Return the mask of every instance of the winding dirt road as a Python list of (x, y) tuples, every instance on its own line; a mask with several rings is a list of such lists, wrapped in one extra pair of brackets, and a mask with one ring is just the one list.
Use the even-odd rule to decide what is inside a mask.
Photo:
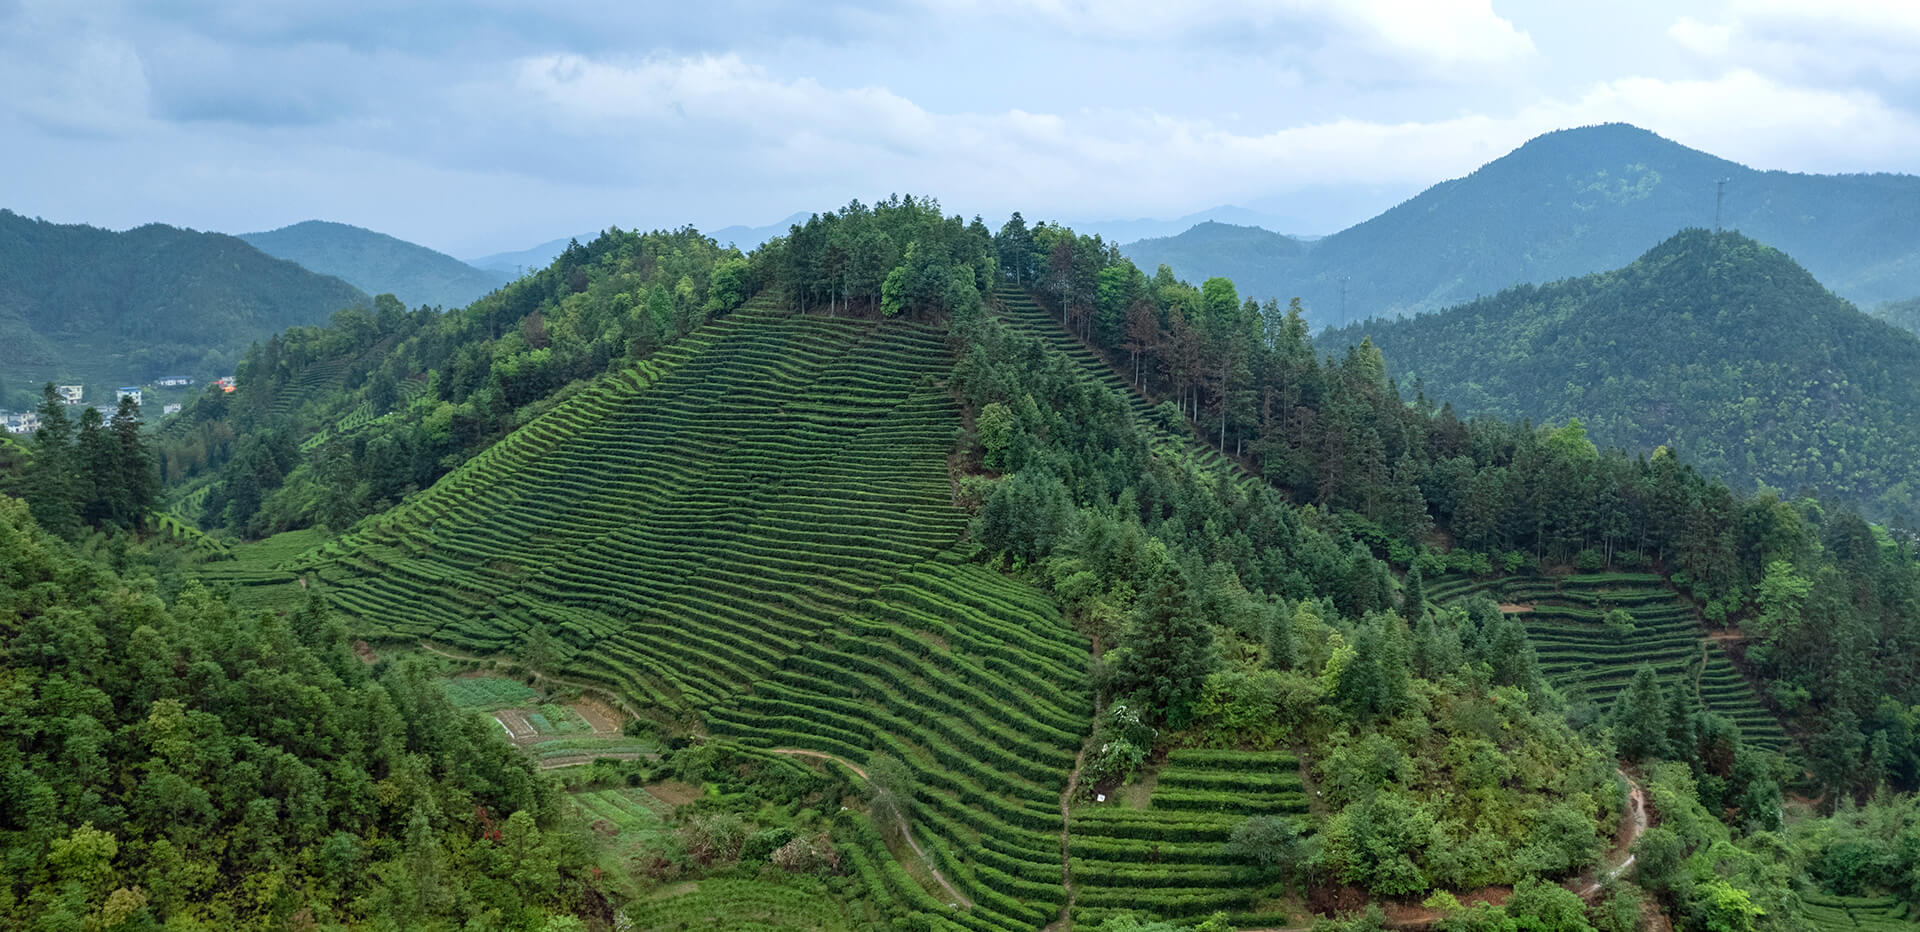
[(1629, 792), (1627, 818), (1609, 855), (1609, 860), (1619, 859), (1612, 867), (1602, 868), (1596, 878), (1577, 891), (1583, 900), (1590, 901), (1598, 895), (1604, 883), (1620, 876), (1632, 867), (1636, 858), (1631, 851), (1632, 847), (1648, 826), (1648, 817), (1644, 791), (1640, 784), (1622, 769), (1617, 771), (1630, 787)]
[[(955, 903), (970, 909), (974, 903), (947, 880), (913, 837), (903, 815), (899, 827), (902, 838), (920, 859), (934, 879), (952, 896)], [(770, 748), (770, 752), (784, 755), (834, 761), (851, 771), (864, 781), (869, 778), (864, 769), (840, 756), (808, 749), (792, 748)]]

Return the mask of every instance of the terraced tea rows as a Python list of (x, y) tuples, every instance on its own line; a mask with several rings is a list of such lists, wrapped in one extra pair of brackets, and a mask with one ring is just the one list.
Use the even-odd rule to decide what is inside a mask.
[(1091, 700), (1087, 679), (1088, 641), (1068, 628), (1048, 599), (1023, 584), (951, 555), (912, 568), (847, 614), (844, 626), (794, 656), (752, 692), (709, 711), (709, 730), (751, 746), (808, 749), (858, 763), (879, 751), (903, 761), (918, 779), (911, 831), (938, 871), (970, 902), (970, 908), (955, 910), (909, 877), (890, 859), (871, 830), (855, 832), (856, 868), (864, 864), (876, 896), (975, 930), (1030, 930), (1053, 921), (1063, 905), (1060, 796), (1090, 724)]
[(1259, 482), (1245, 470), (1222, 455), (1217, 449), (1200, 443), (1184, 431), (1177, 433), (1164, 429), (1146, 398), (1100, 356), (1067, 331), (1025, 292), (1012, 285), (1003, 285), (995, 290), (993, 297), (1007, 323), (1018, 333), (1038, 339), (1076, 363), (1087, 379), (1116, 391), (1133, 411), (1136, 420), (1149, 428), (1152, 451), (1159, 456), (1190, 461), (1207, 473), (1224, 473), (1244, 491), (1257, 487)]
[[(1500, 600), (1525, 624), (1545, 675), (1560, 689), (1580, 692), (1605, 705), (1623, 689), (1641, 663), (1651, 663), (1669, 688), (1696, 689), (1704, 708), (1735, 720), (1747, 742), (1777, 750), (1786, 744), (1785, 733), (1721, 650), (1705, 639), (1693, 606), (1654, 574), (1611, 573), (1547, 577), (1512, 577), (1479, 582), (1463, 575), (1437, 579), (1429, 591), (1436, 602), (1484, 591)], [(1602, 618), (1615, 608), (1627, 610), (1633, 617), (1633, 632), (1621, 636), (1608, 628)]]
[(1801, 915), (1808, 925), (1820, 932), (1845, 932), (1849, 930), (1865, 930), (1869, 932), (1913, 932), (1920, 927), (1914, 920), (1909, 905), (1892, 896), (1874, 897), (1843, 897), (1806, 893), (1801, 895)]
[(1184, 750), (1172, 752), (1159, 772), (1146, 810), (1091, 802), (1074, 809), (1070, 845), (1075, 896), (1074, 918), (1077, 924), (1094, 925), (1118, 910), (1145, 909), (1162, 916), (1198, 916), (1225, 910), (1241, 925), (1285, 925), (1286, 916), (1261, 914), (1256, 898), (1266, 882), (1251, 866), (1235, 863), (1223, 852), (1234, 829), (1250, 815), (1277, 815), (1295, 818), (1304, 834), (1310, 827), (1309, 806), (1296, 757), (1282, 752)]
[(312, 555), (330, 597), (366, 631), (393, 637), (428, 637), (474, 651), (515, 650), (536, 626), (558, 639), (561, 672), (647, 703), (683, 710), (712, 705), (738, 693), (833, 627), (838, 616), (895, 574), (957, 540), (964, 517), (954, 508), (944, 460), (958, 422), (952, 401), (936, 383), (948, 360), (940, 334), (915, 325), (794, 317), (757, 302), (688, 336), (648, 364), (601, 380), (368, 527)]

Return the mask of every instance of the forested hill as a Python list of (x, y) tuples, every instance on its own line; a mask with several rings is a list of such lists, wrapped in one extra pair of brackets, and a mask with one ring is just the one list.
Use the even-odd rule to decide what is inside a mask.
[(371, 294), (392, 293), (408, 306), (463, 307), (506, 282), (505, 275), (471, 266), (443, 253), (384, 234), (340, 223), (312, 220), (266, 232), (243, 234), (239, 237), (270, 255), (296, 262), (314, 272), (338, 277)]
[(1727, 179), (1722, 224), (1789, 252), (1837, 293), (1864, 307), (1920, 294), (1920, 231), (1909, 220), (1920, 207), (1920, 178), (1903, 175), (1813, 175), (1757, 170), (1689, 148), (1627, 124), (1612, 124), (1547, 133), (1460, 179), (1443, 182), (1377, 217), (1313, 243), (1300, 255), (1282, 241), (1263, 252), (1210, 254), (1191, 247), (1212, 237), (1200, 228), (1169, 240), (1136, 242), (1123, 250), (1147, 270), (1167, 261), (1179, 276), (1195, 280), (1217, 275), (1232, 278), (1246, 295), (1282, 300), (1299, 295), (1314, 325), (1340, 325), (1341, 289), (1345, 282), (1348, 319), (1435, 310), (1522, 283), (1540, 283), (1620, 267), (1681, 228), (1713, 224), (1717, 181)]
[(65, 380), (127, 384), (173, 373), (208, 378), (228, 373), (249, 344), (287, 328), (324, 322), (339, 308), (369, 305), (368, 296), (345, 282), (272, 257), (237, 238), (152, 224), (120, 233), (82, 225), (59, 225), (0, 210), (0, 347), (0, 379), (12, 385)]
[(1693, 229), (1676, 235), (1620, 270), (1539, 286), (1523, 286), (1445, 312), (1394, 321), (1373, 321), (1321, 335), (1320, 349), (1335, 353), (1368, 337), (1380, 350), (1403, 387), (1419, 382), (1428, 398), (1447, 400), (1463, 413), (1559, 422), (1578, 417), (1598, 442), (1643, 452), (1669, 445), (1699, 467), (1741, 489), (1762, 483), (1790, 492), (1806, 489), (1848, 500), (1910, 525), (1917, 520), (1915, 464), (1920, 455), (1920, 339), (1860, 312), (1838, 299), (1784, 253), (1741, 235)]

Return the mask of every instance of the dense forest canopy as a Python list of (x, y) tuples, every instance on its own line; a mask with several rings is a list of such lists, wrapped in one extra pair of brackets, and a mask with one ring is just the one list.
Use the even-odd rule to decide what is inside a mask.
[(0, 803), (0, 925), (25, 929), (285, 928), (289, 925), (388, 928), (532, 928), (548, 915), (588, 911), (594, 896), (582, 836), (562, 826), (553, 788), (486, 722), (457, 713), (433, 683), (407, 667), (371, 668), (351, 652), (345, 632), (317, 601), (289, 617), (240, 615), (195, 583), (168, 594), (139, 571), (122, 577), (39, 529), (19, 500), (0, 499)]
[(1740, 489), (1764, 487), (1851, 503), (1875, 517), (1920, 527), (1920, 419), (1920, 339), (1864, 315), (1835, 297), (1787, 255), (1736, 233), (1713, 234), (1695, 228), (1672, 237), (1622, 269), (1538, 287), (1524, 286), (1444, 312), (1394, 321), (1371, 321), (1321, 335), (1319, 347), (1338, 353), (1366, 338), (1385, 356), (1393, 377), (1469, 414), (1560, 423), (1577, 417), (1598, 443), (1638, 452), (1667, 446), (1697, 468)]
[(228, 374), (249, 344), (289, 328), (320, 323), (338, 309), (371, 305), (366, 295), (347, 283), (272, 257), (236, 238), (152, 224), (123, 232), (29, 219), (0, 208), (0, 340), (8, 349), (0, 358), (0, 377), (13, 392), (36, 390), (43, 381), (117, 385), (139, 384), (168, 374), (189, 375), (205, 381)]

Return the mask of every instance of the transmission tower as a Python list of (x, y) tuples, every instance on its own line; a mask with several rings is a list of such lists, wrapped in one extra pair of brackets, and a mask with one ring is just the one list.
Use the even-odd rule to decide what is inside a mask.
[(1716, 205), (1714, 229), (1716, 233), (1721, 232), (1722, 226), (1721, 221), (1725, 187), (1729, 182), (1731, 178), (1721, 178), (1716, 183)]

